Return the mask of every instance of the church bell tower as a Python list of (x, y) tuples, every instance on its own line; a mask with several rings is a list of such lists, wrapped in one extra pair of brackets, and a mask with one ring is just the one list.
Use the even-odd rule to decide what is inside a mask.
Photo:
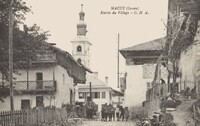
[(83, 5), (81, 5), (81, 11), (79, 13), (79, 23), (77, 25), (77, 35), (73, 40), (72, 42), (71, 40), (72, 46), (72, 56), (80, 63), (81, 63), (87, 67), (90, 68), (90, 46), (92, 45), (89, 41), (86, 36), (87, 30), (86, 31), (87, 25), (84, 21), (85, 16), (85, 12), (83, 10)]

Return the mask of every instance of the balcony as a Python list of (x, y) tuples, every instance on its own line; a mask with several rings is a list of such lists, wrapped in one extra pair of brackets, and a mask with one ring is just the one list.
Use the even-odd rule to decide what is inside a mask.
[(50, 80), (46, 80), (42, 81), (15, 81), (14, 84), (14, 90), (16, 94), (27, 93), (27, 94), (38, 93), (36, 94), (41, 93), (47, 93), (45, 94), (54, 93), (56, 90), (56, 81)]

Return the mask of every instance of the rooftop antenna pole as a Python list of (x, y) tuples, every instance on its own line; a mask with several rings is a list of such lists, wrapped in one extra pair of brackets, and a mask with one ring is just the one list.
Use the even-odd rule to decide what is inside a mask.
[(118, 89), (120, 84), (119, 83), (119, 43), (120, 39), (119, 41), (120, 37), (119, 32), (118, 34), (118, 42), (117, 55), (117, 85)]

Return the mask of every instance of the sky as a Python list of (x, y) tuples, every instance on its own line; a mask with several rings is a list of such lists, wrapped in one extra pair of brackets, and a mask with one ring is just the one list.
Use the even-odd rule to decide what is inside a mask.
[[(164, 23), (166, 22), (167, 16), (168, 0), (26, 0), (27, 5), (31, 7), (33, 13), (29, 13), (26, 17), (25, 23), (29, 26), (34, 24), (38, 24), (44, 31), (48, 31), (51, 35), (47, 42), (56, 43), (56, 46), (71, 53), (72, 49), (71, 41), (76, 37), (77, 32), (76, 25), (79, 21), (79, 13), (81, 9), (81, 4), (83, 4), (83, 9), (85, 13), (85, 22), (87, 25), (87, 36), (92, 44), (90, 48), (91, 58), (91, 70), (99, 73), (99, 78), (104, 81), (104, 77), (107, 76), (109, 77), (108, 84), (114, 88), (118, 87), (117, 86), (117, 38), (118, 32), (120, 35), (120, 49), (128, 47), (148, 41), (156, 39), (165, 36), (166, 32)], [(125, 60), (120, 54), (120, 72), (124, 72), (126, 68), (125, 65)], [(138, 11), (143, 11), (143, 14), (134, 14)], [(126, 8), (123, 10), (114, 10), (111, 8), (121, 9)], [(130, 10), (130, 8), (135, 9), (137, 10)], [(112, 14), (113, 10), (116, 14)], [(111, 14), (107, 13), (111, 12)]]

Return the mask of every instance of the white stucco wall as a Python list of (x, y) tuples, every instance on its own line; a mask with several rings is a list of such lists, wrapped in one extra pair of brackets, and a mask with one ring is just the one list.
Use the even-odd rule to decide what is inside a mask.
[[(56, 65), (55, 70), (55, 79), (57, 82), (57, 88), (55, 100), (55, 104), (57, 107), (61, 107), (62, 104), (66, 104), (70, 102), (70, 88), (74, 93), (74, 87), (73, 78), (69, 76), (66, 70), (62, 67), (58, 65)], [(63, 76), (64, 74), (64, 78)]]
[[(155, 74), (156, 63), (148, 63), (150, 64), (138, 65), (128, 65), (126, 66), (127, 78), (127, 86), (125, 91), (124, 104), (126, 106), (132, 106), (140, 104), (142, 104), (142, 102), (146, 100), (147, 82), (152, 83), (154, 78)], [(161, 78), (167, 82), (167, 70), (165, 67), (161, 66)], [(150, 83), (150, 89), (152, 85)]]
[[(83, 64), (89, 68), (90, 68), (90, 44), (88, 42), (81, 40), (77, 41), (73, 41), (72, 44), (72, 56), (77, 60), (79, 58), (80, 58)], [(82, 52), (77, 52), (77, 47), (80, 46), (82, 47)]]
[(143, 69), (142, 65), (127, 65), (126, 68), (127, 75), (127, 79), (126, 83), (127, 81), (126, 87), (127, 85), (125, 92), (125, 96), (124, 100), (125, 98), (124, 104), (125, 106), (129, 106), (141, 104), (146, 98), (146, 93), (147, 87), (145, 82), (143, 78)]
[[(14, 96), (14, 109), (17, 110), (21, 110), (21, 100), (30, 100), (30, 107), (32, 108), (36, 106), (36, 96), (43, 96), (43, 100), (44, 106), (49, 106), (50, 104), (49, 95), (16, 95), (18, 96)], [(10, 97), (8, 97), (4, 99), (4, 102), (1, 102), (0, 105), (0, 111), (9, 111), (10, 109)]]

